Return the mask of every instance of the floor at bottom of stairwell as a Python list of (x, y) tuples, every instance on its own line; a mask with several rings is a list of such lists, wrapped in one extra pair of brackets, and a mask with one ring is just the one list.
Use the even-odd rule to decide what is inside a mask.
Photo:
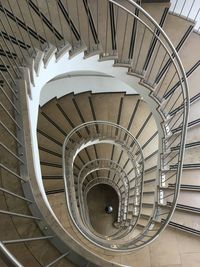
[[(125, 265), (133, 267), (200, 267), (200, 237), (196, 236), (183, 232), (168, 227), (158, 238), (158, 239), (142, 249), (130, 254), (122, 256), (122, 255), (117, 257), (118, 262)], [(108, 259), (113, 260), (112, 256), (107, 256)]]

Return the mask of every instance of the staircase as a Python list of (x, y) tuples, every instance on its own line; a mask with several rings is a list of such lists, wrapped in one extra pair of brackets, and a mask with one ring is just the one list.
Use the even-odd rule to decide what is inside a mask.
[[(0, 266), (173, 266), (198, 266), (200, 260), (198, 248), (200, 243), (199, 195), (200, 187), (198, 180), (200, 164), (199, 141), (199, 125), (200, 119), (198, 104), (199, 99), (198, 82), (200, 61), (198, 53), (200, 37), (194, 22), (187, 17), (179, 16), (170, 11), (170, 2), (154, 3), (143, 3), (143, 1), (81, 0), (59, 0), (53, 1), (23, 0), (17, 1), (3, 0), (0, 4), (0, 45), (0, 99), (1, 167), (0, 248)], [(119, 207), (114, 220), (114, 224), (106, 228), (106, 235), (96, 231), (111, 223), (105, 215), (100, 222), (91, 219), (90, 207), (86, 200), (95, 201), (91, 194), (92, 190), (107, 187), (118, 193)]]

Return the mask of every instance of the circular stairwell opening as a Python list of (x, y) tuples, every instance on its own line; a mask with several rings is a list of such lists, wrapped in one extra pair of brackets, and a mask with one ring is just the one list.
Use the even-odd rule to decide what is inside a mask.
[[(117, 192), (110, 186), (106, 184), (98, 184), (100, 185), (96, 185), (88, 192), (87, 199), (88, 213), (90, 222), (93, 229), (98, 233), (105, 236), (110, 235), (117, 231), (113, 224), (117, 221), (118, 213), (119, 200)], [(111, 213), (105, 212), (105, 207), (109, 207), (113, 208)]]

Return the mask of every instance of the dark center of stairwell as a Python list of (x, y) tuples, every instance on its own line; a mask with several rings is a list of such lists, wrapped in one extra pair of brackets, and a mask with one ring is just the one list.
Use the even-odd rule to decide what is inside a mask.
[[(89, 192), (87, 198), (87, 203), (89, 215), (90, 222), (95, 231), (103, 235), (108, 235), (112, 234), (116, 232), (116, 228), (113, 224), (117, 221), (118, 214), (119, 200), (117, 192), (110, 186), (105, 184), (101, 184), (94, 186)], [(108, 208), (108, 210), (110, 213), (106, 212), (106, 208)], [(112, 208), (112, 212), (109, 208), (109, 207)]]

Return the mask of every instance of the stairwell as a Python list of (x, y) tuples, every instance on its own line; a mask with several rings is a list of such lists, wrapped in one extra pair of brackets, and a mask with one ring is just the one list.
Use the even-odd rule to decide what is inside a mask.
[[(0, 53), (0, 131), (1, 135), (0, 236), (0, 266), (143, 266), (147, 267), (168, 266), (199, 266), (200, 259), (199, 175), (200, 160), (199, 145), (199, 110), (198, 106), (199, 94), (198, 88), (199, 72), (199, 33), (195, 29), (195, 22), (186, 17), (178, 16), (170, 11), (170, 3), (149, 3), (125, 1), (90, 0), (86, 1), (38, 1), (26, 0), (15, 1), (5, 0), (0, 3), (1, 42)], [(116, 233), (112, 232), (107, 240), (90, 225), (89, 213), (82, 214), (87, 207), (87, 195), (96, 182), (96, 186), (107, 183), (118, 192), (121, 207), (118, 211)], [(136, 174), (141, 170), (134, 158), (137, 167), (133, 168), (130, 153), (133, 143), (126, 138), (129, 133), (135, 137), (143, 153), (144, 175)], [(63, 144), (69, 133), (85, 124), (69, 144), (67, 160), (63, 164)], [(103, 75), (98, 77), (99, 84), (92, 87), (88, 81), (88, 90), (81, 89), (81, 78), (89, 79), (95, 72)], [(47, 95), (52, 83), (56, 93), (50, 92), (49, 101), (40, 105), (40, 93), (44, 91)], [(80, 190), (78, 181), (82, 169), (87, 163), (94, 161), (98, 162), (90, 165), (89, 172), (82, 172), (85, 176)], [(90, 232), (83, 233), (77, 225), (77, 212), (81, 214), (83, 225), (88, 225)], [(107, 92), (99, 86), (106, 73), (110, 88)], [(73, 89), (69, 87), (67, 73), (75, 72)], [(100, 121), (116, 124), (115, 131), (110, 128), (101, 127)], [(62, 168), (67, 161), (67, 173), (71, 170), (73, 180), (66, 178)], [(120, 126), (128, 131), (124, 136), (124, 142), (119, 141), (121, 137)], [(115, 90), (116, 78), (122, 81), (123, 88)], [(74, 190), (71, 196), (65, 187), (68, 181)], [(75, 207), (75, 222), (70, 211), (70, 207)], [(84, 210), (81, 205), (80, 192), (85, 202)], [(60, 90), (59, 81), (62, 81), (62, 95), (56, 92)], [(137, 188), (136, 177), (142, 186)], [(107, 222), (102, 218), (101, 227)]]

